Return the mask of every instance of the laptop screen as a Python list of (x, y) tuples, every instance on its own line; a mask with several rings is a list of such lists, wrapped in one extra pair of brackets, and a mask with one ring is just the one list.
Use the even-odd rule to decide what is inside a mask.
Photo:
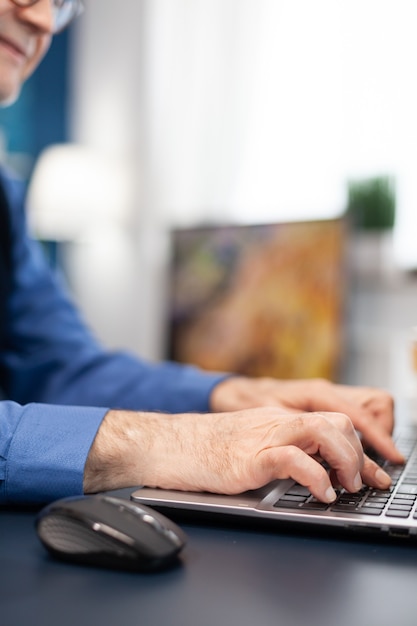
[(346, 226), (342, 219), (253, 225), (210, 226), (175, 229), (171, 233), (170, 290), (168, 309), (168, 338), (167, 357), (180, 362), (191, 363), (210, 370), (227, 371), (254, 376), (272, 376), (280, 378), (324, 377), (333, 380), (337, 379), (341, 365), (343, 337), (344, 298), (346, 286), (345, 252)]

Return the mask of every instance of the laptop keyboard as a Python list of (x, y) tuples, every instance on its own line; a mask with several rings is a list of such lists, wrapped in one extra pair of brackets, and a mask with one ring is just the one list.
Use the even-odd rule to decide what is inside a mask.
[(376, 516), (384, 515), (393, 518), (410, 518), (417, 519), (417, 453), (416, 440), (408, 437), (403, 437), (396, 441), (396, 445), (406, 459), (406, 463), (400, 466), (392, 464), (373, 455), (374, 460), (391, 476), (392, 484), (388, 490), (379, 490), (365, 486), (357, 493), (350, 493), (342, 489), (338, 493), (337, 500), (329, 505), (318, 500), (312, 496), (309, 489), (299, 484), (293, 485), (273, 506), (277, 508), (294, 509), (309, 511), (323, 511), (327, 510), (335, 512), (354, 514), (364, 514)]

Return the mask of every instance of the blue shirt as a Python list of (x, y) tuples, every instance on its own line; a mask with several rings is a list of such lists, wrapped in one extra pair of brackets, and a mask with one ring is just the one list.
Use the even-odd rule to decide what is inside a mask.
[(59, 278), (51, 272), (39, 244), (30, 237), (27, 231), (24, 209), (24, 189), (21, 183), (1, 173), (0, 180), (9, 199), (12, 235), (12, 289), (6, 303), (5, 322), (5, 345), (0, 352), (0, 369), (4, 400), (0, 401), (0, 502), (44, 502), (66, 496), (82, 493), (83, 475), (87, 455), (103, 418), (110, 408), (178, 413), (191, 411), (204, 412), (209, 411), (209, 397), (214, 386), (224, 378), (224, 374), (210, 374), (193, 367), (167, 362), (152, 364), (126, 352), (109, 352), (100, 345), (82, 320)]

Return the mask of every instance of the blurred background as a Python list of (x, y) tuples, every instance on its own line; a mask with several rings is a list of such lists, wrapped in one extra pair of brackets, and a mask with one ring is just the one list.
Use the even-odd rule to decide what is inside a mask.
[(27, 83), (19, 103), (0, 112), (1, 157), (29, 182), (29, 215), (35, 236), (54, 245), (48, 249), (62, 262), (71, 288), (89, 324), (108, 347), (126, 347), (154, 360), (165, 355), (168, 284), (169, 232), (171, 228), (218, 223), (248, 224), (338, 218), (353, 207), (358, 185), (389, 184), (391, 219), (369, 225), (353, 220), (354, 235), (348, 242), (352, 274), (347, 293), (344, 326), (346, 360), (343, 380), (385, 386), (398, 395), (412, 396), (415, 383), (410, 354), (413, 326), (417, 324), (416, 242), (417, 206), (417, 90), (414, 85), (417, 50), (415, 31), (417, 12), (413, 0), (314, 0), (122, 0), (85, 0), (86, 12), (68, 31), (57, 36), (38, 73)]

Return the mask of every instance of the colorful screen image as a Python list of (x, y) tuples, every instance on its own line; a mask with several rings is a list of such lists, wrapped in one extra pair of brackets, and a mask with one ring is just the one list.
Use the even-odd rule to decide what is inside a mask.
[(344, 299), (346, 279), (345, 272), (345, 250), (346, 228), (342, 219), (274, 224), (222, 226), (176, 229), (172, 233), (172, 251), (169, 308), (169, 358), (181, 362), (194, 364), (209, 370), (233, 372), (253, 376), (270, 376), (289, 379), (296, 378), (324, 377), (333, 380), (337, 379), (341, 359)]

